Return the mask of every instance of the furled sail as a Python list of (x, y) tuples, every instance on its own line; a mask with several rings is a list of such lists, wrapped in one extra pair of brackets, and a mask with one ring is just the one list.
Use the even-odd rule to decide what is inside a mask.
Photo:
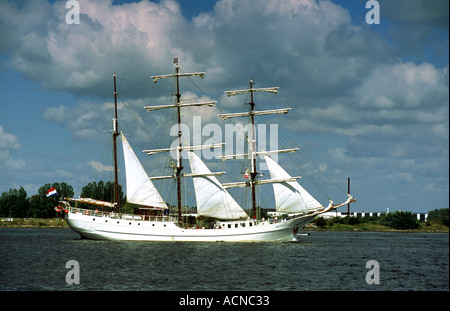
[[(282, 213), (301, 213), (318, 210), (324, 207), (296, 181), (288, 181), (281, 183), (274, 183), (273, 186), (276, 204), (276, 211)], [(265, 158), (272, 179), (277, 179), (290, 178), (291, 176), (279, 165), (275, 161), (266, 155)]]
[(155, 186), (148, 176), (122, 132), (122, 141), (124, 156), (126, 175), (127, 198), (127, 202), (145, 206), (166, 209), (168, 208)]
[(188, 153), (192, 173), (197, 175), (193, 178), (194, 185), (196, 196), (197, 208), (197, 212), (199, 216), (211, 217), (221, 219), (234, 219), (247, 218), (248, 216), (244, 210), (239, 205), (225, 189), (217, 179), (217, 178), (211, 175), (211, 172), (204, 163), (194, 152), (188, 151)]

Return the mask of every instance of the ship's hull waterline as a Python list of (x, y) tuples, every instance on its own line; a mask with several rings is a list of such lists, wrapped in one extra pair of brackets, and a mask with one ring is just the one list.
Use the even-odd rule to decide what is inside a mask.
[(70, 212), (66, 214), (66, 221), (72, 229), (84, 238), (98, 240), (150, 241), (175, 241), (198, 242), (214, 242), (218, 241), (229, 242), (244, 242), (257, 241), (264, 242), (277, 241), (291, 241), (297, 238), (297, 233), (310, 221), (316, 216), (314, 215), (300, 216), (274, 223), (264, 222), (258, 222), (255, 226), (255, 222), (250, 220), (231, 222), (223, 222), (219, 228), (212, 229), (182, 228), (177, 225), (174, 221), (160, 221), (128, 219), (120, 219), (107, 216), (93, 216), (78, 212), (74, 213)]

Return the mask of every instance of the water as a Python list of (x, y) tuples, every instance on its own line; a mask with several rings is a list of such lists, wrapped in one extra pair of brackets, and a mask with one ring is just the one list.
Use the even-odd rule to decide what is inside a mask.
[[(0, 228), (0, 290), (117, 290), (121, 291), (136, 290), (206, 290), (302, 291), (307, 290), (449, 290), (449, 234), (414, 233), (346, 232), (311, 232), (309, 236), (302, 236), (300, 242), (282, 243), (215, 243), (121, 242), (85, 240), (69, 229), (14, 229)], [(65, 266), (68, 260), (77, 260), (80, 266), (80, 284), (66, 284), (66, 274), (71, 270)], [(367, 284), (365, 278), (370, 269), (365, 267), (368, 260), (377, 260), (380, 267), (380, 284)]]

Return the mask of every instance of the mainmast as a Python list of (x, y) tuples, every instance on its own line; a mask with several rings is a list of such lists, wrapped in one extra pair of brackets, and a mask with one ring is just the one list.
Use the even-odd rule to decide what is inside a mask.
[(250, 82), (250, 92), (251, 100), (250, 104), (251, 122), (252, 126), (251, 127), (252, 131), (251, 146), (251, 153), (250, 151), (251, 159), (251, 172), (250, 176), (251, 178), (250, 182), (252, 194), (252, 207), (253, 215), (252, 213), (253, 218), (260, 218), (260, 213), (257, 213), (256, 204), (256, 193), (255, 184), (256, 178), (258, 174), (256, 167), (256, 154), (255, 156), (256, 148), (256, 134), (255, 125), (254, 110), (255, 104), (253, 100), (253, 92), (254, 92), (253, 88), (254, 80), (250, 78), (249, 84)]
[[(156, 83), (159, 79), (176, 78), (177, 89), (176, 98), (176, 103), (173, 105), (149, 106), (144, 107), (147, 111), (151, 111), (169, 108), (176, 108), (177, 113), (178, 131), (178, 147), (176, 148), (177, 154), (177, 164), (174, 176), (168, 176), (152, 177), (152, 180), (168, 178), (175, 178), (177, 183), (177, 197), (178, 219), (181, 226), (182, 220), (181, 214), (182, 206), (181, 179), (182, 177), (198, 175), (200, 174), (183, 174), (182, 151), (185, 150), (190, 150), (190, 151), (209, 148), (217, 148), (222, 146), (224, 144), (219, 144), (196, 146), (183, 146), (183, 143), (181, 127), (181, 108), (195, 106), (214, 106), (218, 101), (212, 101), (196, 103), (183, 103), (181, 98), (180, 89), (180, 77), (184, 77), (199, 76), (203, 79), (205, 72), (184, 73), (180, 73), (180, 68), (178, 64), (178, 58), (175, 58), (173, 62), (175, 63), (175, 74), (152, 76), (154, 83)], [(162, 152), (167, 152), (174, 151), (173, 147), (164, 149), (144, 150), (142, 151), (150, 155)], [(211, 173), (211, 175), (219, 175), (224, 173), (222, 172), (218, 173)]]
[(119, 212), (119, 191), (118, 170), (117, 149), (117, 136), (119, 135), (118, 128), (118, 124), (117, 103), (117, 99), (116, 80), (116, 76), (114, 72), (114, 103), (115, 101), (114, 108), (114, 112), (115, 114), (113, 120), (113, 134), (112, 132), (113, 138), (114, 162), (115, 181), (114, 188), (114, 202), (116, 206), (116, 211)]
[(250, 93), (250, 111), (242, 113), (218, 114), (224, 120), (236, 117), (244, 117), (251, 116), (251, 128), (249, 132), (251, 131), (251, 138), (249, 138), (249, 154), (230, 155), (222, 157), (222, 160), (226, 160), (241, 157), (249, 157), (251, 164), (250, 181), (249, 183), (243, 182), (239, 182), (223, 184), (225, 188), (250, 186), (252, 193), (252, 217), (259, 220), (261, 216), (257, 210), (256, 201), (256, 185), (260, 184), (275, 183), (279, 183), (294, 180), (301, 177), (293, 177), (289, 179), (276, 179), (258, 180), (257, 177), (258, 173), (257, 169), (256, 160), (257, 156), (262, 155), (267, 155), (273, 153), (278, 153), (295, 152), (298, 148), (268, 151), (258, 151), (256, 145), (256, 137), (255, 116), (273, 114), (287, 114), (290, 108), (277, 109), (260, 111), (255, 111), (255, 105), (253, 97), (253, 93), (257, 91), (267, 92), (275, 94), (278, 92), (278, 87), (262, 88), (253, 88), (254, 84), (254, 79), (250, 79), (250, 89), (231, 91), (226, 91), (227, 96), (232, 96), (244, 93)]
[(177, 158), (176, 176), (177, 184), (177, 198), (178, 216), (178, 220), (181, 221), (181, 208), (182, 204), (181, 199), (181, 173), (183, 169), (182, 162), (182, 142), (181, 119), (181, 110), (180, 105), (181, 101), (181, 97), (179, 85), (179, 70), (178, 59), (174, 59), (174, 63), (176, 64), (176, 77), (177, 91), (176, 95), (177, 101), (177, 112), (178, 134), (178, 141), (179, 139)]

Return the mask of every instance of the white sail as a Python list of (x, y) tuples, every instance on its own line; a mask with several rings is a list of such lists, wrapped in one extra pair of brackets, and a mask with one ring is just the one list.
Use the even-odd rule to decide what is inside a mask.
[[(273, 186), (276, 204), (276, 211), (282, 213), (301, 213), (318, 210), (324, 207), (296, 181), (288, 181), (281, 183), (274, 183)], [(265, 158), (272, 179), (277, 179), (290, 178), (291, 176), (279, 165), (275, 161), (266, 155)]]
[(122, 132), (122, 141), (124, 156), (126, 175), (127, 197), (127, 202), (150, 207), (162, 208), (166, 209), (168, 208), (155, 186), (148, 176), (135, 154)]
[(211, 172), (199, 157), (194, 152), (188, 151), (189, 159), (192, 173), (202, 175), (193, 177), (194, 186), (196, 195), (197, 208), (197, 212), (199, 216), (211, 217), (221, 219), (234, 219), (247, 218), (248, 216), (244, 210), (239, 205), (225, 189), (217, 179), (217, 178), (211, 175)]

